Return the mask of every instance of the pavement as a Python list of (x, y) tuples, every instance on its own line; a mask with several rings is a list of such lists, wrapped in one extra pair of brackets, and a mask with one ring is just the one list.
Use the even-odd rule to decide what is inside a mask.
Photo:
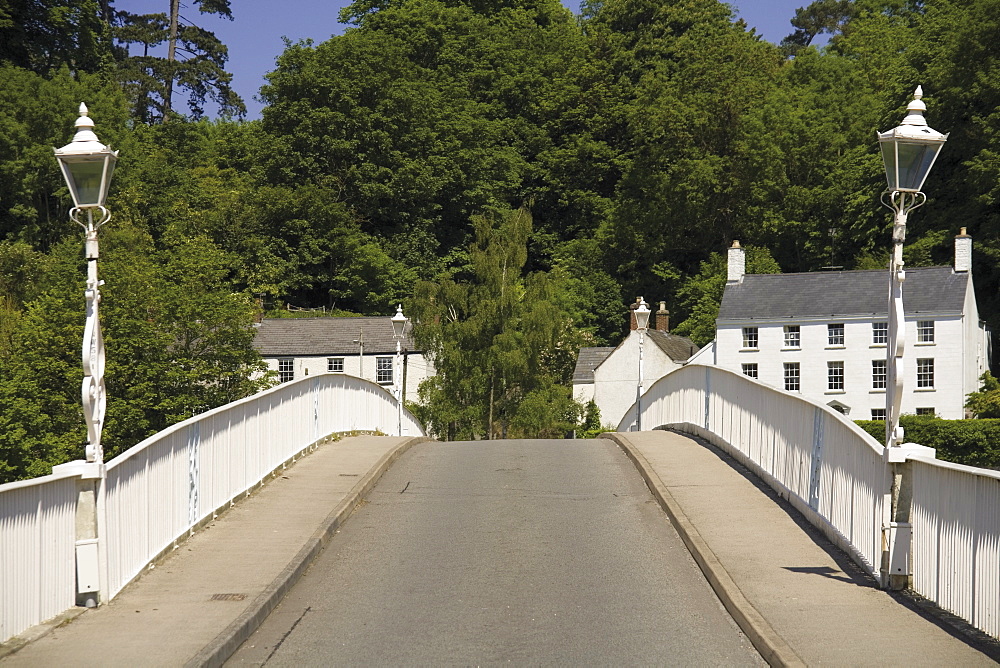
[[(704, 441), (670, 431), (609, 434), (633, 460), (720, 598), (759, 652), (772, 665), (993, 665), (1000, 657), (1000, 645), (962, 624), (903, 595), (881, 591), (870, 578), (778, 496), (732, 459)], [(220, 666), (261, 623), (397, 457), (420, 439), (364, 436), (323, 445), (180, 545), (174, 552), (119, 594), (109, 605), (83, 612), (78, 610), (0, 647), (0, 663), (12, 666)]]
[(257, 628), (391, 464), (412, 444), (427, 439), (359, 436), (323, 444), (181, 544), (174, 552), (120, 593), (110, 604), (59, 620), (25, 634), (31, 641), (22, 646), (16, 639), (0, 646), (0, 662), (5, 666), (218, 666)]
[(903, 666), (960, 666), (993, 665), (1000, 659), (1000, 644), (980, 632), (909, 595), (879, 590), (875, 581), (756, 476), (720, 450), (701, 439), (669, 431), (607, 434), (629, 454), (727, 609), (770, 665)]

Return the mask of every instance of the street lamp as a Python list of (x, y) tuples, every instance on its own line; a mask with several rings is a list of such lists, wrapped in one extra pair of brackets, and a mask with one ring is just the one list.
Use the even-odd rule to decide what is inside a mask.
[(918, 86), (908, 107), (908, 113), (899, 127), (877, 134), (887, 175), (888, 188), (881, 196), (882, 204), (894, 212), (893, 250), (889, 265), (890, 285), (888, 304), (888, 336), (886, 362), (887, 383), (886, 400), (886, 447), (897, 447), (903, 442), (903, 430), (899, 425), (903, 386), (902, 360), (905, 349), (905, 323), (902, 296), (902, 287), (905, 277), (902, 249), (905, 238), (908, 212), (926, 203), (926, 197), (921, 188), (948, 136), (930, 128), (923, 116), (926, 106), (922, 101), (922, 89)]
[[(80, 116), (75, 123), (77, 131), (71, 143), (54, 151), (74, 204), (69, 213), (70, 219), (85, 230), (85, 252), (88, 263), (87, 285), (85, 291), (87, 315), (82, 348), (84, 376), (81, 390), (83, 409), (88, 431), (87, 462), (103, 463), (101, 439), (106, 407), (104, 380), (105, 355), (103, 337), (99, 320), (100, 284), (97, 276), (98, 244), (97, 231), (112, 217), (104, 206), (118, 154), (100, 142), (93, 131), (94, 123), (89, 117), (86, 105), (81, 103), (79, 110)], [(85, 211), (86, 222), (80, 219)]]
[(641, 431), (641, 398), (643, 391), (643, 357), (644, 339), (648, 324), (650, 314), (650, 310), (644, 298), (640, 297), (638, 307), (634, 310), (639, 336), (638, 377), (636, 407), (636, 431)]
[(401, 304), (398, 305), (396, 314), (390, 319), (392, 324), (393, 334), (396, 341), (396, 354), (394, 368), (395, 393), (397, 401), (398, 416), (397, 425), (397, 435), (402, 437), (402, 408), (403, 404), (402, 389), (402, 367), (401, 344), (406, 324), (408, 320), (403, 314)]

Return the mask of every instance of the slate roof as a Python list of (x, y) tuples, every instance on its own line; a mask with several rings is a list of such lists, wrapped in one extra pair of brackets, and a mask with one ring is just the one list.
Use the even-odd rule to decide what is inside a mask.
[[(888, 270), (865, 270), (764, 275), (746, 274), (741, 283), (730, 283), (726, 285), (718, 317), (718, 321), (767, 320), (789, 318), (832, 318), (854, 316), (887, 317)], [(933, 313), (938, 314), (962, 314), (970, 274), (966, 272), (955, 273), (951, 266), (907, 268), (903, 289), (905, 314)]]
[(699, 349), (689, 338), (672, 334), (659, 330), (651, 329), (647, 331), (647, 337), (661, 349), (669, 358), (675, 362), (684, 362)]
[[(297, 356), (358, 355), (359, 351), (358, 339), (363, 337), (365, 354), (395, 353), (396, 345), (389, 316), (370, 317), (336, 317), (264, 319), (257, 330), (253, 346), (264, 357)], [(412, 324), (408, 321), (403, 340), (403, 349), (414, 351), (412, 336)]]
[(615, 349), (614, 347), (588, 347), (580, 349), (572, 380), (573, 384), (584, 383), (594, 383), (594, 369), (602, 363)]

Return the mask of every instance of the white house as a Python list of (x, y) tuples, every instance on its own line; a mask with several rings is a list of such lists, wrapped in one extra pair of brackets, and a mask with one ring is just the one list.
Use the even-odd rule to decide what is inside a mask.
[[(602, 424), (617, 425), (624, 416), (625, 412), (635, 401), (638, 382), (638, 358), (639, 334), (634, 314), (630, 318), (631, 324), (628, 336), (616, 347), (593, 347), (580, 349), (572, 381), (574, 398), (584, 404), (593, 399), (600, 410)], [(648, 389), (652, 384), (671, 371), (681, 366), (698, 350), (690, 339), (669, 333), (669, 314), (663, 301), (660, 306), (656, 314), (655, 328), (646, 331), (643, 349), (644, 369), (644, 387)], [(636, 303), (629, 307), (634, 312)]]
[[(277, 372), (281, 383), (325, 372), (343, 373), (376, 382), (392, 392), (396, 345), (389, 316), (379, 317), (336, 317), (264, 319), (257, 329), (254, 345), (270, 369)], [(407, 323), (402, 341), (402, 380), (404, 400), (418, 402), (418, 385), (427, 377), (434, 374), (433, 365), (422, 352), (414, 349), (411, 323)]]
[[(745, 274), (743, 250), (736, 241), (729, 251), (729, 274), (717, 321), (714, 364), (746, 374), (768, 384), (818, 400), (856, 419), (885, 419), (887, 312), (889, 282), (888, 271), (836, 271), (767, 275)], [(955, 266), (907, 268), (903, 291), (905, 334), (903, 413), (932, 414), (953, 420), (965, 417), (964, 403), (968, 394), (979, 389), (979, 377), (988, 367), (990, 349), (987, 331), (979, 316), (971, 275), (971, 239), (963, 229), (955, 241)]]

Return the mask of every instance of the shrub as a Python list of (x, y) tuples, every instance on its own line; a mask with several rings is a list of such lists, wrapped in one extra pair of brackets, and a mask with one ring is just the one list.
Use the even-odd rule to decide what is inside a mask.
[[(934, 448), (938, 459), (981, 468), (1000, 469), (1000, 419), (945, 420), (929, 416), (903, 415), (900, 422), (904, 429), (906, 441)], [(860, 427), (884, 444), (885, 421), (868, 421), (862, 420), (856, 422)]]

